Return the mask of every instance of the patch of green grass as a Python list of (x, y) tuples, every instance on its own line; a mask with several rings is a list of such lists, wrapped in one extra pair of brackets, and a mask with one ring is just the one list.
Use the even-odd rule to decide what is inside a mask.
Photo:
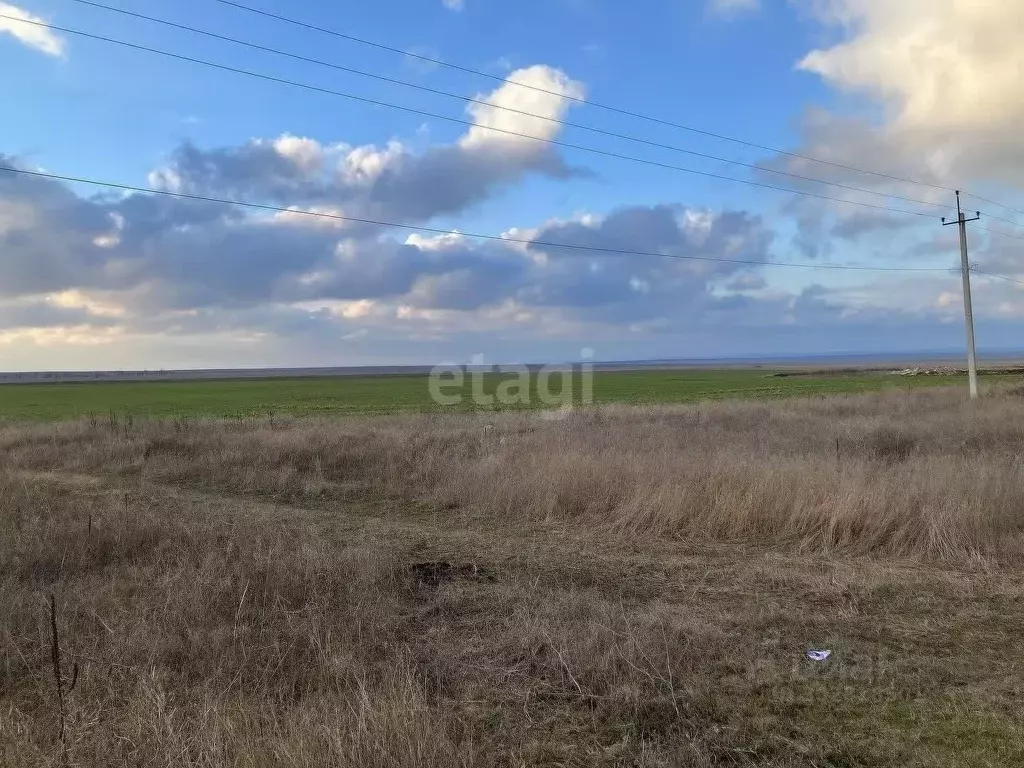
[(762, 703), (762, 709), (749, 715), (748, 723), (756, 721), (759, 713), (763, 736), (785, 735), (789, 740), (825, 757), (825, 765), (837, 768), (896, 764), (904, 765), (987, 766), (1020, 765), (1024, 758), (1020, 719), (999, 711), (998, 707), (978, 696), (935, 693), (913, 696), (906, 690), (870, 686), (862, 681), (844, 684), (824, 679), (817, 682), (801, 681), (791, 684), (787, 692), (788, 704), (780, 707), (781, 697)]
[[(276, 414), (317, 415), (401, 412), (405, 411), (502, 409), (529, 407), (554, 408), (566, 402), (580, 403), (582, 380), (577, 372), (566, 391), (560, 373), (553, 376), (546, 388), (554, 394), (546, 400), (538, 396), (538, 376), (531, 375), (528, 396), (514, 404), (478, 403), (472, 379), (468, 375), (460, 386), (449, 382), (442, 392), (462, 398), (458, 405), (440, 406), (432, 399), (426, 375), (398, 375), (210, 380), (37, 383), (0, 385), (0, 414), (7, 419), (44, 421), (95, 415), (106, 419), (110, 413), (143, 418), (193, 417), (231, 417)], [(900, 377), (875, 373), (777, 377), (765, 370), (642, 371), (600, 372), (594, 375), (593, 400), (597, 404), (622, 403), (634, 404), (679, 403), (729, 398), (770, 398), (963, 384), (963, 376)], [(512, 376), (484, 375), (478, 391), (490, 397)]]

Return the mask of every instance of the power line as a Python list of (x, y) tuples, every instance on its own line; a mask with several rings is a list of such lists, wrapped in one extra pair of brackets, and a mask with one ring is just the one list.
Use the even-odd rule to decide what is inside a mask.
[(749, 259), (726, 259), (707, 256), (670, 254), (659, 252), (562, 243), (505, 236), (452, 231), (445, 229), (313, 211), (307, 211), (281, 206), (109, 182), (86, 177), (79, 177), (0, 165), (0, 172), (102, 187), (124, 191), (248, 208), (258, 210), (399, 229), (442, 235), (457, 234), (466, 238), (539, 247), (615, 255), (657, 257), (693, 261), (768, 267), (783, 267), (840, 271), (892, 272), (907, 273), (947, 273), (949, 269), (922, 267), (880, 267), (859, 265), (789, 262), (768, 262)]
[(479, 125), (471, 121), (441, 114), (278, 77), (171, 52), (118, 39), (42, 22), (0, 14), (0, 18), (15, 21), (125, 47), (263, 80), (348, 99), (375, 106), (380, 106), (445, 121), (556, 146), (698, 176), (744, 184), (749, 186), (899, 214), (928, 217), (933, 215), (922, 212), (845, 199), (808, 191), (789, 188), (646, 159), (571, 143), (554, 139), (549, 139), (488, 125)]
[(986, 214), (986, 218), (1001, 222), (1010, 224), (1014, 226), (1021, 226), (1016, 222), (1006, 218), (997, 216), (987, 213)]
[(991, 219), (1005, 223), (1009, 224), (1016, 227), (1021, 227), (1022, 225), (1018, 222), (1002, 217), (992, 215), (986, 213), (985, 217)]
[(945, 204), (913, 198), (893, 193), (868, 189), (838, 182), (829, 181), (701, 152), (544, 115), (399, 79), (306, 56), (199, 28), (111, 6), (91, 0), (71, 0), (80, 4), (135, 18), (303, 62), (308, 63), (461, 101), (504, 111), (559, 125), (705, 159), (734, 165), (757, 171), (774, 174), (806, 182), (825, 185), (859, 193), (894, 199), (908, 203), (945, 209)]
[[(982, 226), (978, 226), (977, 229), (993, 234), (1014, 239), (1024, 240), (1024, 236), (1012, 233), (1005, 232), (998, 230)], [(994, 218), (993, 216), (988, 218)]]
[(979, 270), (972, 270), (980, 275), (998, 279), (1024, 286), (1024, 280), (1021, 280), (1002, 275)]
[[(972, 197), (982, 202), (1008, 210), (1019, 215), (1024, 216), (1024, 210), (1017, 209), (1006, 205), (972, 193), (965, 193), (966, 196)], [(1017, 226), (1021, 225), (1017, 222), (1016, 222), (989, 215), (988, 217), (997, 219)]]
[[(776, 154), (881, 178), (944, 191), (952, 192), (954, 188), (865, 169), (841, 163), (794, 152), (786, 151), (749, 141), (598, 102), (590, 101), (577, 97), (565, 96), (568, 100), (590, 105), (595, 108), (708, 137)], [(359, 44), (394, 53), (435, 65), (500, 82), (509, 82), (524, 88), (551, 95), (564, 96), (559, 93), (542, 87), (515, 81), (507, 81), (502, 77), (466, 66), (452, 63), (438, 58), (403, 50), (398, 48), (250, 6), (231, 0), (213, 0), (224, 5)]]

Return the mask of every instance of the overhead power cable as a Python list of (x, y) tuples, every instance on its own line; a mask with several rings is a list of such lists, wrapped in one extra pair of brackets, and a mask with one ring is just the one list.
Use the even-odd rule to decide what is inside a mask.
[[(966, 196), (975, 198), (977, 200), (987, 204), (996, 206), (1012, 212), (1020, 216), (1024, 216), (1024, 210), (1019, 209), (1003, 204), (997, 202), (973, 193), (965, 192)], [(992, 218), (1012, 224), (1016, 226), (1021, 226), (1020, 222), (1011, 221), (1007, 219), (988, 215), (988, 218)]]
[(204, 29), (88, 0), (71, 0), (80, 4), (120, 14), (271, 54), (340, 71), (469, 103), (524, 116), (558, 125), (687, 155), (816, 184), (829, 186), (863, 194), (889, 198), (913, 204), (946, 209), (946, 204), (912, 198), (894, 193), (863, 188), (839, 182), (830, 181), (680, 147), (536, 113), (474, 97), (459, 94), (303, 55), (221, 34)]
[[(937, 184), (866, 169), (804, 154), (784, 150), (634, 111), (567, 95), (567, 99), (599, 109), (719, 140), (792, 158), (876, 177), (949, 192), (954, 192), (953, 188)], [(397, 54), (427, 63), (500, 82), (506, 82), (505, 78), (470, 67), (449, 62), (442, 59), (405, 50), (385, 44), (254, 7), (232, 0), (213, 0), (224, 5), (344, 40)], [(516, 81), (507, 81), (527, 89), (552, 95), (564, 95), (543, 87)]]
[(769, 267), (781, 267), (843, 271), (922, 273), (948, 273), (949, 269), (930, 267), (880, 267), (865, 265), (767, 261), (751, 259), (733, 259), (694, 255), (672, 254), (660, 252), (563, 243), (507, 236), (452, 231), (448, 229), (342, 215), (205, 195), (187, 193), (98, 180), (93, 178), (72, 176), (0, 165), (0, 172), (102, 187), (124, 191), (248, 208), (257, 210), (329, 220), (363, 224), (448, 236), (455, 234), (472, 239), (530, 246), (601, 254), (666, 258), (690, 261)]
[(974, 273), (985, 276), (1024, 286), (1024, 280), (1009, 277), (1004, 275), (978, 270), (972, 270)]
[(899, 214), (927, 217), (934, 215), (918, 211), (896, 208), (860, 201), (845, 199), (804, 190), (794, 189), (661, 162), (594, 148), (554, 139), (549, 139), (489, 125), (479, 125), (471, 121), (440, 114), (407, 106), (370, 98), (214, 62), (105, 36), (33, 20), (28, 20), (0, 13), (1, 18), (163, 56), (237, 74), (320, 93), (349, 99), (358, 102), (392, 109), (547, 144), (693, 175), (743, 184), (748, 186)]
[[(1002, 217), (996, 216), (986, 213), (985, 218), (1009, 224), (1016, 227), (1020, 227), (1024, 225), (1009, 219)], [(1002, 234), (1007, 234), (1005, 233), (999, 233)]]
[(1024, 235), (1016, 234), (981, 226), (977, 226), (976, 228), (987, 233), (1018, 240), (1024, 240)]

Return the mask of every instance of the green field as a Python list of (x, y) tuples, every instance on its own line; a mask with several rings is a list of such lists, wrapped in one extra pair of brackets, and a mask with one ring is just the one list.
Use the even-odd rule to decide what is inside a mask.
[[(86, 416), (108, 417), (110, 413), (142, 418), (193, 417), (235, 417), (274, 414), (324, 415), (438, 410), (442, 408), (431, 399), (427, 376), (381, 375), (320, 378), (277, 378), (210, 380), (37, 383), (0, 385), (0, 412), (4, 418), (22, 420), (53, 420)], [(727, 398), (769, 398), (966, 384), (962, 376), (905, 377), (874, 373), (777, 376), (772, 370), (741, 370), (675, 370), (600, 372), (593, 376), (593, 402), (598, 404), (621, 403), (678, 403)], [(474, 405), (471, 381), (467, 378), (462, 388), (462, 402), (450, 409), (509, 409), (523, 405)], [(490, 375), (483, 378), (482, 392), (492, 395), (509, 377)], [(528, 407), (558, 407), (558, 402), (544, 404), (536, 395), (536, 378), (532, 379)], [(576, 376), (573, 400), (579, 403), (581, 382)], [(548, 390), (559, 393), (561, 383), (556, 376)], [(448, 386), (446, 394), (458, 393), (460, 388)]]

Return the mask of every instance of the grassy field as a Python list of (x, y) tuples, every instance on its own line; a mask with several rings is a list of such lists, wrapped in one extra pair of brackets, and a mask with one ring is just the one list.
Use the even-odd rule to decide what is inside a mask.
[[(434, 413), (363, 417), (0, 424), (0, 765), (13, 768), (46, 766), (436, 768), (568, 766), (839, 768), (973, 768), (1024, 764), (1021, 659), (1024, 654), (1024, 396), (1009, 386), (970, 404), (959, 389), (687, 405), (609, 406), (549, 418), (537, 413)], [(810, 647), (834, 651), (827, 663), (807, 660)]]
[[(105, 417), (111, 412), (136, 417), (229, 417), (277, 414), (310, 415), (377, 413), (435, 410), (439, 408), (431, 399), (426, 376), (355, 376), (331, 378), (296, 378), (174, 381), (166, 382), (98, 382), (10, 384), (0, 385), (0, 416), (10, 419), (52, 420), (94, 415)], [(884, 389), (965, 384), (960, 376), (901, 377), (875, 373), (779, 377), (766, 370), (613, 371), (594, 374), (593, 397), (596, 404), (625, 403), (681, 403), (724, 398), (763, 398), (859, 392)], [(459, 409), (477, 409), (471, 398), (471, 383), (468, 378), (463, 384), (464, 402)], [(484, 377), (484, 391), (492, 395), (504, 379), (499, 376)], [(556, 378), (551, 386), (556, 392), (561, 386)], [(581, 386), (578, 375), (574, 381), (577, 394)], [(542, 405), (536, 397), (529, 398), (534, 406)]]

